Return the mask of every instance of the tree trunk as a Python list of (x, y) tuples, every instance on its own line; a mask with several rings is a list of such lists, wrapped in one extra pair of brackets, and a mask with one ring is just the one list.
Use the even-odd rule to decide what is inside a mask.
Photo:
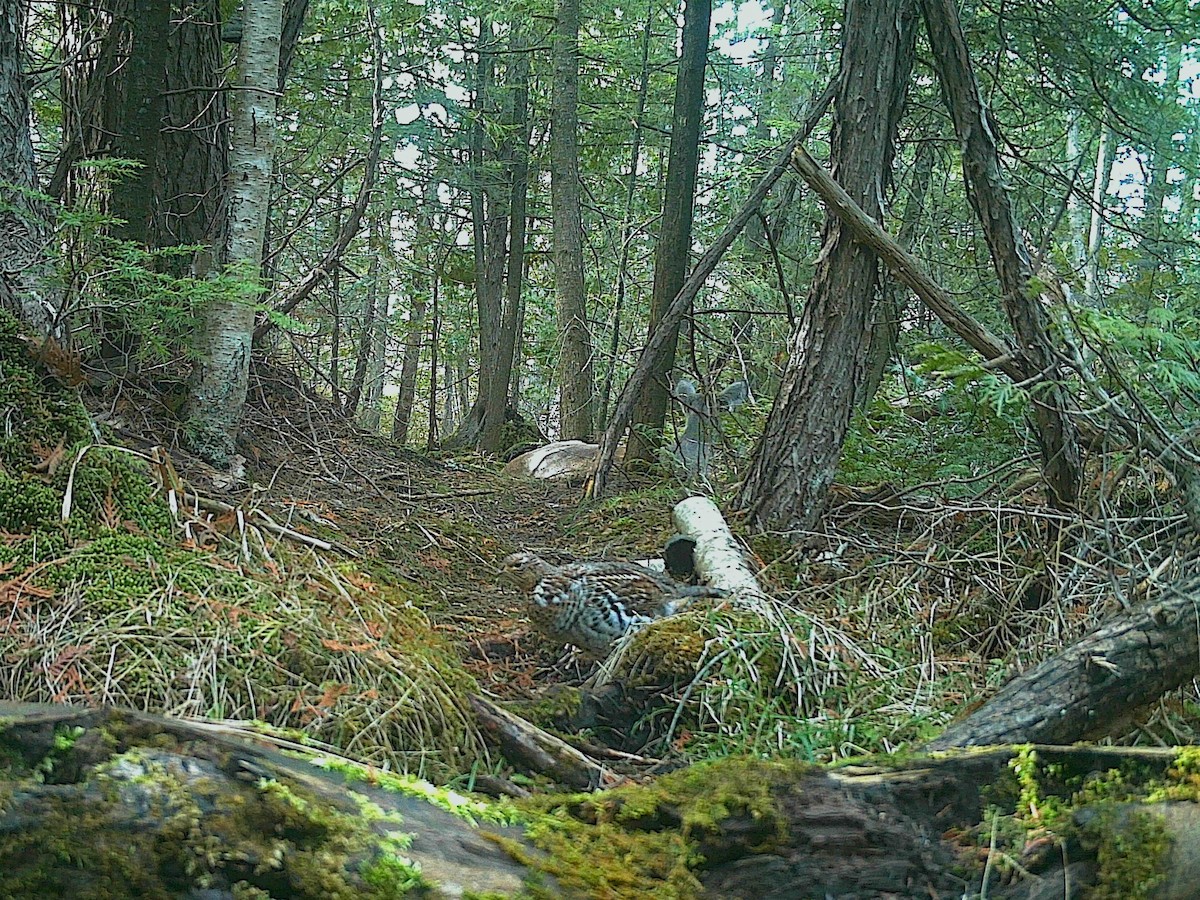
[(819, 121), (833, 96), (832, 84), (822, 95), (814, 100), (800, 129), (778, 153), (772, 166), (757, 183), (738, 211), (712, 244), (699, 259), (695, 268), (665, 311), (663, 317), (652, 331), (633, 371), (623, 387), (601, 441), (593, 477), (587, 492), (594, 499), (603, 496), (616, 459), (616, 451), (630, 424), (636, 400), (641, 396), (659, 356), (673, 336), (679, 323), (697, 294), (722, 257), (758, 210), (764, 199), (787, 169), (798, 147)]
[(222, 85), (223, 59), (220, 0), (199, 0), (195, 3), (179, 1), (174, 8), (167, 53), (169, 64), (166, 80), (166, 118), (169, 127), (163, 132), (158, 169), (159, 196), (148, 242), (157, 248), (182, 244), (199, 245), (213, 249), (199, 255), (192, 269), (197, 275), (220, 265), (225, 250), (228, 222), (226, 214), (229, 164), (229, 116), (227, 94)]
[(594, 424), (595, 406), (591, 340), (587, 315), (587, 302), (583, 266), (583, 234), (581, 210), (578, 141), (578, 104), (580, 0), (557, 0), (553, 47), (554, 77), (551, 106), (551, 182), (556, 295), (560, 349), (558, 369), (561, 425), (559, 437), (563, 440), (590, 438)]
[(510, 200), (509, 161), (504, 158), (505, 140), (496, 146), (484, 126), (487, 120), (494, 121), (497, 111), (496, 58), (497, 50), (491, 17), (485, 16), (481, 21), (474, 90), (473, 121), (470, 134), (472, 227), (475, 264), (475, 285), (479, 356), (479, 370), (476, 399), (447, 442), (457, 446), (480, 446), (491, 393), (491, 382), (496, 373), (500, 353), (505, 259), (508, 244), (509, 204)]
[[(279, 70), (277, 89), (279, 93), (283, 93), (306, 17), (310, 0), (286, 0), (283, 17)], [(374, 16), (374, 7), (368, 6), (373, 18)]]
[(1103, 227), (1107, 213), (1106, 206), (1107, 189), (1112, 173), (1115, 140), (1112, 128), (1102, 123), (1091, 195), (1091, 215), (1087, 239), (1086, 260), (1084, 279), (1084, 297), (1089, 306), (1100, 307), (1104, 301), (1100, 291), (1100, 250), (1103, 238)]
[(246, 397), (251, 344), (260, 275), (267, 210), (269, 206), (276, 122), (275, 117), (283, 0), (248, 0), (244, 9), (244, 25), (239, 54), (230, 161), (229, 225), (226, 258), (228, 266), (246, 285), (243, 296), (211, 302), (201, 340), (200, 361), (188, 412), (187, 437), (197, 452), (214, 465), (225, 466), (229, 462)]
[(0, 310), (11, 311), (35, 336), (46, 337), (53, 331), (61, 298), (47, 251), (52, 233), (49, 207), (33, 194), (38, 187), (30, 130), (31, 110), (24, 68), (25, 3), (21, 0), (0, 0), (0, 174), (0, 259)]
[(1156, 276), (1161, 268), (1172, 264), (1172, 248), (1167, 238), (1164, 205), (1170, 193), (1169, 173), (1176, 155), (1174, 151), (1175, 136), (1181, 127), (1178, 117), (1183, 56), (1181, 42), (1176, 38), (1169, 38), (1161, 67), (1164, 79), (1160, 114), (1148, 122), (1149, 141), (1146, 149), (1144, 210), (1142, 215), (1138, 265), (1143, 294), (1147, 302), (1154, 302)]
[(107, 116), (112, 143), (111, 156), (139, 162), (140, 166), (123, 178), (118, 188), (112, 192), (110, 206), (112, 214), (124, 222), (113, 230), (117, 236), (142, 244), (148, 244), (156, 200), (161, 148), (161, 136), (166, 110), (165, 84), (168, 63), (167, 54), (171, 24), (170, 5), (156, 0), (132, 0), (129, 25), (132, 35), (128, 61), (123, 73), (106, 73), (102, 76), (108, 85), (123, 87), (118, 96), (108, 95), (120, 105)]
[[(380, 273), (380, 248), (376, 247), (371, 256), (371, 281), (363, 313), (354, 374), (345, 404), (345, 411), (348, 416), (356, 415), (363, 396), (368, 372), (375, 357), (376, 335), (381, 322), (386, 320), (387, 291), (383, 292), (385, 308), (381, 312), (378, 305), (379, 292), (377, 287)], [(372, 131), (363, 186), (356, 201), (361, 200), (364, 214), (370, 201), (377, 178), (379, 159), (381, 153), (384, 116), (384, 51), (374, 8), (369, 2), (365, 10), (370, 37), (373, 76), (371, 101), (372, 117)], [(372, 232), (376, 230), (377, 220), (372, 220)], [(350, 90), (347, 95), (349, 103)]]
[(1035, 436), (1041, 452), (1043, 472), (1054, 507), (1071, 508), (1078, 494), (1080, 477), (1080, 458), (1076, 428), (1065, 412), (1070, 398), (1060, 379), (1061, 369), (1050, 337), (1048, 317), (1031, 283), (1034, 272), (1005, 187), (995, 140), (996, 125), (987, 114), (973, 71), (954, 0), (921, 0), (939, 80), (960, 141), (967, 196), (982, 226), (999, 280), (1004, 307), (1021, 351), (1039, 383), (1031, 396)]
[[(663, 200), (663, 212), (655, 254), (654, 279), (648, 332), (653, 332), (684, 283), (689, 267), (693, 213), (700, 150), (699, 144), (703, 113), (704, 85), (711, 17), (711, 0), (685, 0), (681, 52), (678, 65), (671, 138)], [(670, 373), (674, 366), (680, 318), (670, 326), (636, 404), (626, 459), (650, 463), (656, 459), (668, 406)]]
[[(427, 305), (426, 294), (419, 291), (414, 298), (408, 321), (392, 433), (393, 442), (402, 446), (407, 443), (416, 390), (416, 378), (420, 356)], [(436, 356), (431, 364), (431, 386), (430, 409), (436, 410), (435, 388), (436, 384)], [(430, 296), (436, 298), (439, 287), (439, 275), (432, 266), (429, 270)]]
[[(897, 282), (891, 279), (884, 279), (881, 288), (881, 299), (875, 310), (869, 334), (867, 360), (863, 383), (857, 403), (860, 408), (868, 408), (882, 382), (888, 365), (896, 355), (901, 323), (907, 303), (908, 296)], [(899, 245), (907, 249), (912, 246), (923, 209), (935, 159), (935, 147), (932, 140), (924, 140), (919, 144), (907, 187), (904, 210), (897, 238)]]
[(609, 348), (609, 360), (597, 406), (594, 426), (599, 430), (607, 421), (608, 406), (619, 355), (622, 314), (629, 278), (629, 260), (633, 233), (634, 203), (642, 154), (643, 124), (649, 89), (649, 50), (654, 8), (647, 6), (647, 20), (642, 29), (640, 70), (630, 149), (630, 155), (620, 233), (620, 252), (617, 266), (616, 281)]
[(510, 59), (507, 75), (508, 104), (504, 123), (508, 136), (502, 156), (510, 165), (508, 184), (507, 268), (504, 284), (504, 301), (501, 306), (494, 369), (488, 383), (480, 445), (480, 449), (496, 454), (504, 449), (504, 427), (516, 344), (524, 274), (526, 209), (528, 185), (530, 129), (528, 115), (530, 56), (523, 30), (515, 23), (509, 41)]
[[(822, 249), (800, 323), (791, 340), (790, 356), (783, 380), (738, 499), (755, 528), (810, 531), (821, 514), (863, 378), (869, 321), (878, 286), (879, 264), (874, 253), (857, 242), (848, 227), (830, 211), (823, 227)], [(895, 139), (913, 61), (915, 27), (910, 0), (847, 0), (843, 24), (844, 43), (837, 87), (831, 161), (837, 179), (873, 220), (881, 219), (894, 156)]]

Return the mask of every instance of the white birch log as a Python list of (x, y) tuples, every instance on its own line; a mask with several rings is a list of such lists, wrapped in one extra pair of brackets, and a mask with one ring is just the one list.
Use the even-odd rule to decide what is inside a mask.
[(681, 501), (674, 507), (673, 518), (677, 531), (696, 542), (694, 557), (695, 569), (702, 582), (725, 591), (740, 605), (755, 607), (767, 607), (767, 599), (753, 573), (747, 565), (740, 547), (715, 503), (709, 497), (695, 496)]

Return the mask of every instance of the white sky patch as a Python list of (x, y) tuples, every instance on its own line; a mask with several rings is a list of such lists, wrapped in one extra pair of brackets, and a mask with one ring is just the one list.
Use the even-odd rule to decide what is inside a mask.
[(718, 51), (738, 64), (747, 65), (756, 61), (763, 51), (764, 41), (755, 34), (769, 25), (771, 20), (771, 12), (757, 0), (749, 0), (735, 6), (731, 4), (723, 4), (713, 15), (714, 24), (736, 23), (736, 36), (732, 38), (724, 37), (715, 41), (714, 46)]
[(400, 125), (407, 125), (411, 124), (420, 118), (421, 112), (419, 105), (414, 103), (401, 107), (397, 108), (394, 113), (395, 121)]

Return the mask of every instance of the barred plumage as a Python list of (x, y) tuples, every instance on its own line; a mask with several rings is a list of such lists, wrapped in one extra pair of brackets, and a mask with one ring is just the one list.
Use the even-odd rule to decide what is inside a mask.
[(636, 564), (617, 562), (576, 562), (556, 567), (532, 553), (517, 553), (505, 558), (499, 573), (529, 595), (530, 618), (534, 626), (553, 640), (573, 644), (591, 655), (604, 656), (612, 644), (631, 628), (680, 611), (696, 598), (724, 596), (715, 588), (681, 585), (663, 575)]

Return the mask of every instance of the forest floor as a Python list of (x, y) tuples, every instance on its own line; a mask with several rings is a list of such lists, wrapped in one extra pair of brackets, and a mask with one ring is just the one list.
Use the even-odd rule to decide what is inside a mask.
[(232, 479), (181, 450), (173, 426), (143, 401), (91, 406), (100, 421), (115, 425), (134, 445), (169, 445), (176, 469), (192, 491), (237, 507), (251, 502), (281, 524), (325, 538), (348, 550), (368, 575), (388, 583), (405, 582), (420, 585), (424, 611), (436, 629), (460, 649), (465, 667), (487, 693), (503, 700), (532, 698), (551, 683), (578, 683), (588, 673), (565, 648), (549, 645), (527, 626), (522, 596), (496, 578), (499, 561), (512, 552), (529, 549), (555, 561), (587, 558), (638, 559), (658, 556), (671, 531), (671, 506), (688, 493), (677, 484), (584, 507), (579, 486), (503, 475), (497, 462), (470, 454), (421, 453), (396, 446), (346, 420), (326, 399), (301, 389), (288, 372), (261, 365), (256, 368), (239, 450), (246, 456), (246, 478)]
[[(1048, 600), (1065, 582), (1048, 587), (1045, 505), (1036, 493), (1014, 494), (1000, 480), (974, 497), (950, 498), (934, 485), (837, 487), (821, 533), (809, 536), (803, 547), (775, 536), (743, 536), (777, 612), (756, 622), (727, 613), (704, 614), (638, 639), (676, 662), (654, 690), (669, 714), (637, 734), (614, 723), (620, 749), (635, 753), (655, 741), (655, 754), (696, 759), (731, 753), (770, 753), (821, 761), (917, 745), (934, 736), (960, 709), (1100, 620), (1112, 598), (1108, 568), (1096, 566), (1072, 575), (1073, 600)], [(472, 454), (418, 453), (360, 429), (286, 370), (259, 363), (254, 370), (239, 450), (246, 460), (242, 477), (216, 471), (180, 449), (180, 423), (133, 385), (89, 397), (90, 415), (132, 447), (166, 446), (188, 492), (243, 510), (260, 509), (278, 523), (335, 545), (328, 561), (351, 579), (354, 590), (385, 590), (389, 603), (410, 603), (458, 653), (445, 672), (460, 666), (484, 694), (501, 701), (538, 701), (552, 685), (580, 686), (596, 668), (531, 631), (521, 595), (497, 579), (498, 563), (511, 552), (530, 549), (554, 561), (585, 559), (635, 560), (659, 556), (672, 531), (671, 507), (690, 492), (670, 477), (655, 484), (624, 484), (612, 498), (583, 504), (579, 487), (503, 475), (499, 462)], [(331, 715), (344, 689), (358, 692), (366, 722), (399, 708), (337, 655), (358, 650), (357, 638), (315, 636), (308, 651), (333, 660), (293, 702), (311, 704), (315, 716)], [(1173, 701), (1145, 731), (1156, 741), (1179, 742), (1179, 701)], [(690, 702), (694, 732), (670, 715), (670, 705)], [(462, 695), (457, 727), (468, 737), (475, 727)], [(277, 703), (257, 717), (294, 721), (298, 716)], [(641, 723), (652, 722), (655, 710), (624, 710)], [(1021, 459), (1015, 459), (1004, 478), (1019, 484)], [(237, 522), (223, 522), (227, 542), (237, 543)], [(324, 618), (359, 614), (334, 604)], [(385, 641), (386, 653), (410, 653), (401, 643)], [(462, 746), (452, 771), (472, 755)], [(438, 716), (436, 698), (421, 716)], [(462, 692), (450, 671), (447, 691)], [(303, 542), (283, 542), (303, 555)]]

